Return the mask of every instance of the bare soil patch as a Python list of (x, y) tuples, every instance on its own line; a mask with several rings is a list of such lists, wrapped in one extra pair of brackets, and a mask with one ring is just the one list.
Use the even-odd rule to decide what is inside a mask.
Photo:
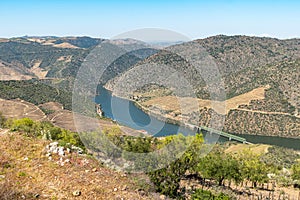
[(210, 109), (211, 108), (218, 113), (223, 115), (227, 114), (231, 110), (237, 109), (241, 105), (249, 105), (251, 101), (256, 100), (263, 100), (265, 97), (265, 90), (269, 88), (270, 86), (260, 87), (253, 90), (244, 94), (237, 96), (222, 102), (220, 101), (215, 101), (185, 97), (181, 98), (173, 96), (156, 97), (147, 101), (142, 104), (147, 107), (152, 106), (158, 107), (160, 109), (167, 111), (171, 111), (177, 113), (181, 113), (186, 114), (191, 113), (198, 110), (202, 108), (206, 108)]
[(52, 45), (55, 47), (62, 48), (71, 48), (75, 49), (79, 48), (69, 43), (65, 42), (64, 42), (60, 44), (56, 44)]
[(40, 68), (40, 66), (42, 62), (43, 61), (37, 60), (39, 61), (35, 61), (31, 69), (30, 68), (30, 72), (34, 74), (40, 79), (45, 79), (48, 72), (47, 70)]
[(39, 107), (35, 106), (35, 105), (25, 101), (18, 99), (12, 100), (8, 100), (0, 99), (0, 110), (6, 118), (12, 118), (19, 119), (27, 117), (31, 119), (40, 121), (41, 120), (45, 120), (46, 118), (46, 116)]
[(244, 151), (242, 150), (250, 149), (253, 153), (258, 154), (263, 154), (268, 153), (268, 148), (272, 146), (268, 145), (260, 144), (251, 144), (253, 145), (245, 144), (237, 144), (235, 145), (231, 145), (227, 150), (226, 148), (225, 153), (231, 153), (235, 154)]

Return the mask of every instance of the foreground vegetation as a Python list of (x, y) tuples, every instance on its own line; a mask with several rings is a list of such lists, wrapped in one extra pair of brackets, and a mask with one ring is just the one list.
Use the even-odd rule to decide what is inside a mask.
[[(227, 193), (223, 194), (218, 190), (213, 192), (208, 199), (234, 199), (235, 196), (241, 194), (250, 195), (252, 194), (247, 192), (247, 188), (253, 188), (268, 191), (268, 195), (275, 192), (275, 187), (287, 187), (291, 186), (297, 188), (300, 182), (299, 175), (299, 161), (300, 155), (293, 151), (277, 147), (270, 147), (270, 152), (264, 153), (253, 152), (249, 147), (236, 153), (226, 153), (223, 145), (217, 145), (211, 152), (206, 155), (210, 146), (205, 144), (201, 134), (194, 136), (186, 136), (181, 135), (169, 136), (163, 138), (141, 137), (136, 138), (122, 135), (121, 130), (116, 127), (115, 128), (104, 131), (104, 136), (108, 137), (118, 148), (113, 148), (106, 142), (100, 142), (104, 139), (97, 133), (83, 135), (82, 139), (85, 140), (88, 149), (98, 153), (95, 155), (106, 154), (110, 158), (117, 160), (123, 159), (129, 161), (134, 161), (134, 164), (125, 170), (133, 170), (146, 169), (147, 174), (154, 185), (157, 191), (173, 198), (181, 198), (192, 197), (199, 200), (201, 195), (210, 195), (202, 190), (192, 190), (187, 192), (186, 188), (182, 187), (181, 183), (187, 176), (195, 178), (200, 188), (206, 187), (209, 191), (214, 187), (223, 187), (227, 188)], [(171, 152), (166, 154), (162, 151), (158, 156), (146, 157), (141, 158), (128, 153), (128, 151), (138, 153), (147, 153), (164, 149)], [(183, 146), (186, 147), (185, 152), (180, 157), (176, 158), (170, 163), (165, 162), (170, 156), (174, 156), (174, 152), (180, 150)], [(163, 168), (157, 169), (155, 163), (163, 163)]]
[[(276, 187), (299, 187), (300, 183), (300, 155), (291, 150), (275, 147), (270, 147), (268, 153), (261, 153), (253, 152), (249, 147), (237, 152), (226, 152), (226, 145), (217, 145), (213, 150), (209, 152), (210, 146), (205, 144), (201, 134), (194, 136), (185, 136), (181, 135), (169, 136), (162, 138), (125, 136), (117, 126), (103, 131), (103, 135), (97, 133), (86, 133), (78, 134), (58, 128), (47, 122), (36, 122), (27, 118), (16, 120), (7, 120), (1, 116), (0, 121), (1, 127), (9, 128), (12, 132), (23, 132), (27, 137), (34, 138), (41, 138), (49, 140), (59, 141), (59, 145), (66, 146), (73, 145), (89, 151), (96, 155), (104, 153), (111, 159), (120, 159), (131, 161), (132, 165), (124, 170), (130, 171), (146, 169), (148, 178), (151, 181), (150, 188), (154, 188), (158, 192), (172, 198), (182, 199), (186, 198), (193, 199), (234, 199), (239, 195), (253, 195), (248, 188), (255, 188), (263, 191), (267, 191), (269, 195), (274, 194)], [(135, 155), (142, 153), (148, 153), (160, 150), (162, 153), (152, 157), (150, 161), (148, 157), (141, 158)], [(183, 184), (184, 181), (193, 179), (197, 183), (191, 190), (189, 186)], [(107, 141), (103, 140), (104, 136), (120, 148), (111, 148)], [(185, 146), (185, 152), (180, 156), (172, 154), (172, 152), (178, 152)], [(151, 190), (147, 185), (141, 186), (143, 191)], [(174, 156), (171, 162), (162, 162), (168, 160), (166, 156)], [(152, 164), (158, 162), (163, 164), (160, 168)], [(168, 153), (164, 154), (163, 149), (166, 149)], [(138, 154), (131, 154), (127, 152), (138, 153)], [(284, 192), (280, 195), (284, 196)]]
[(6, 120), (0, 113), (0, 127), (4, 128), (8, 128), (11, 130), (9, 131), (17, 132), (21, 132), (25, 134), (26, 136), (36, 138), (42, 138), (46, 140), (54, 141), (58, 141), (60, 145), (64, 146), (68, 146), (72, 145), (85, 149), (85, 147), (83, 143), (82, 143), (78, 134), (55, 126), (49, 122), (41, 121), (43, 122), (34, 121), (28, 118), (19, 119), (15, 120), (10, 119)]

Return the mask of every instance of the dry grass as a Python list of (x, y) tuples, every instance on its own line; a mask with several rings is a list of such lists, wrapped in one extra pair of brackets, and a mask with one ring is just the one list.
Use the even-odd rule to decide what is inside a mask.
[(30, 72), (34, 74), (40, 79), (45, 79), (48, 72), (48, 71), (41, 68), (40, 67), (41, 63), (43, 62), (39, 60), (37, 61), (35, 61), (35, 62), (30, 70)]
[(64, 42), (60, 44), (53, 44), (54, 47), (61, 48), (71, 48), (75, 49), (79, 48), (69, 43), (65, 42)]
[(225, 153), (228, 153), (237, 154), (243, 151), (244, 150), (248, 149), (252, 151), (253, 153), (261, 155), (262, 154), (268, 153), (269, 146), (270, 147), (271, 147), (270, 145), (256, 144), (251, 145), (247, 144), (234, 144), (236, 145), (231, 145), (227, 150), (226, 148)]
[[(63, 166), (56, 164), (59, 158), (54, 155), (51, 162), (44, 154), (44, 148), (48, 142), (46, 141), (26, 137), (18, 133), (9, 133), (0, 135), (0, 174), (6, 177), (0, 180), (0, 199), (34, 199), (34, 194), (39, 194), (39, 199), (129, 199), (152, 199), (151, 197), (143, 196), (137, 191), (138, 187), (134, 177), (125, 176), (123, 173), (116, 172), (99, 165), (98, 161), (88, 156), (75, 154), (76, 153), (69, 154), (62, 159), (68, 159), (71, 161)], [(72, 193), (76, 190), (81, 190), (81, 196), (75, 198)], [(125, 185), (128, 188), (124, 189)]]
[(43, 107), (42, 108), (54, 111), (59, 111), (63, 110), (63, 105), (57, 102), (49, 102), (39, 105), (39, 107)]
[(0, 62), (0, 80), (28, 80), (33, 78), (33, 76), (29, 75), (25, 75), (26, 72), (30, 72), (25, 68), (20, 66), (20, 68), (19, 68), (15, 66), (10, 65), (12, 64), (3, 63), (1, 60)]
[(199, 99), (197, 99), (188, 97), (180, 98), (173, 96), (156, 97), (147, 101), (142, 104), (147, 107), (151, 106), (155, 106), (163, 110), (171, 111), (177, 113), (181, 113), (186, 114), (191, 113), (198, 110), (202, 108), (210, 108), (214, 109), (217, 113), (225, 115), (231, 110), (236, 109), (241, 105), (249, 105), (251, 101), (256, 100), (261, 100), (265, 98), (265, 90), (269, 88), (269, 85), (264, 87), (260, 87), (253, 90), (247, 93), (229, 99), (224, 102)]
[(68, 56), (62, 56), (57, 59), (57, 61), (65, 61), (63, 62), (67, 63), (71, 62), (72, 56), (70, 55)]
[(12, 100), (8, 100), (0, 99), (0, 110), (6, 118), (12, 118), (19, 119), (27, 117), (32, 119), (35, 120), (42, 120), (46, 119), (46, 115), (36, 106), (35, 105), (25, 101), (18, 99)]

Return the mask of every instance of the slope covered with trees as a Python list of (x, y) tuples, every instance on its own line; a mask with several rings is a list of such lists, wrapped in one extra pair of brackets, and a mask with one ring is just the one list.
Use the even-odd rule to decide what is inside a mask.
[[(177, 73), (189, 82), (198, 98), (204, 100), (210, 100), (215, 90), (216, 94), (213, 100), (223, 101), (234, 98), (244, 94), (260, 87), (266, 87), (264, 98), (257, 100), (253, 100), (246, 104), (236, 104), (236, 109), (233, 109), (225, 115), (226, 119), (223, 131), (244, 134), (284, 136), (285, 137), (299, 137), (300, 131), (299, 116), (300, 108), (299, 102), (300, 96), (299, 79), (300, 39), (281, 40), (273, 38), (266, 38), (242, 36), (228, 36), (220, 35), (169, 47), (138, 63), (137, 65), (155, 64), (167, 66), (174, 69)], [(210, 63), (215, 63), (220, 73), (220, 81), (224, 83), (225, 99), (223, 95), (218, 96), (218, 82), (216, 86), (206, 84), (201, 74), (193, 65), (202, 59), (203, 53), (197, 53), (197, 51), (204, 52)], [(145, 103), (150, 100), (158, 97), (174, 95), (175, 93), (172, 88), (164, 88), (164, 86), (154, 84), (153, 86), (142, 87), (137, 90), (136, 94), (130, 94), (132, 98)], [(182, 117), (189, 117), (189, 123), (205, 126), (210, 126), (209, 121), (215, 110), (205, 107), (200, 107), (200, 117), (192, 113), (187, 116)], [(172, 114), (172, 110), (161, 110), (161, 114), (166, 113), (171, 113), (170, 115), (178, 116), (176, 112)], [(112, 89), (116, 80), (107, 82), (108, 88)], [(158, 93), (156, 88), (162, 88), (167, 92)], [(187, 59), (179, 55), (187, 55)], [(123, 88), (127, 88), (124, 80)], [(177, 54), (172, 52), (182, 52)], [(195, 121), (198, 117), (200, 121)], [(176, 84), (177, 79), (173, 81)]]

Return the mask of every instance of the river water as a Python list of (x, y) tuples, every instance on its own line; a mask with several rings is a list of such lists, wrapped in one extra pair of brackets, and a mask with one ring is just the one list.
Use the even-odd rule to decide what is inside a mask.
[[(104, 113), (104, 116), (112, 119), (116, 121), (120, 124), (130, 127), (137, 130), (142, 130), (147, 131), (147, 133), (156, 137), (170, 135), (174, 134), (181, 133), (185, 135), (194, 135), (195, 132), (187, 128), (172, 124), (161, 121), (152, 116), (150, 116), (135, 105), (132, 101), (114, 96), (113, 96), (111, 92), (102, 87), (99, 87), (98, 95), (95, 98), (95, 102), (101, 104), (102, 109)], [(287, 138), (266, 136), (246, 135), (242, 135), (234, 134), (246, 138), (248, 142), (255, 143), (269, 144), (274, 145), (296, 149), (300, 150), (300, 139)], [(227, 138), (221, 137), (217, 135), (204, 132), (205, 141), (209, 143), (217, 141), (218, 142), (223, 142), (228, 141)]]

